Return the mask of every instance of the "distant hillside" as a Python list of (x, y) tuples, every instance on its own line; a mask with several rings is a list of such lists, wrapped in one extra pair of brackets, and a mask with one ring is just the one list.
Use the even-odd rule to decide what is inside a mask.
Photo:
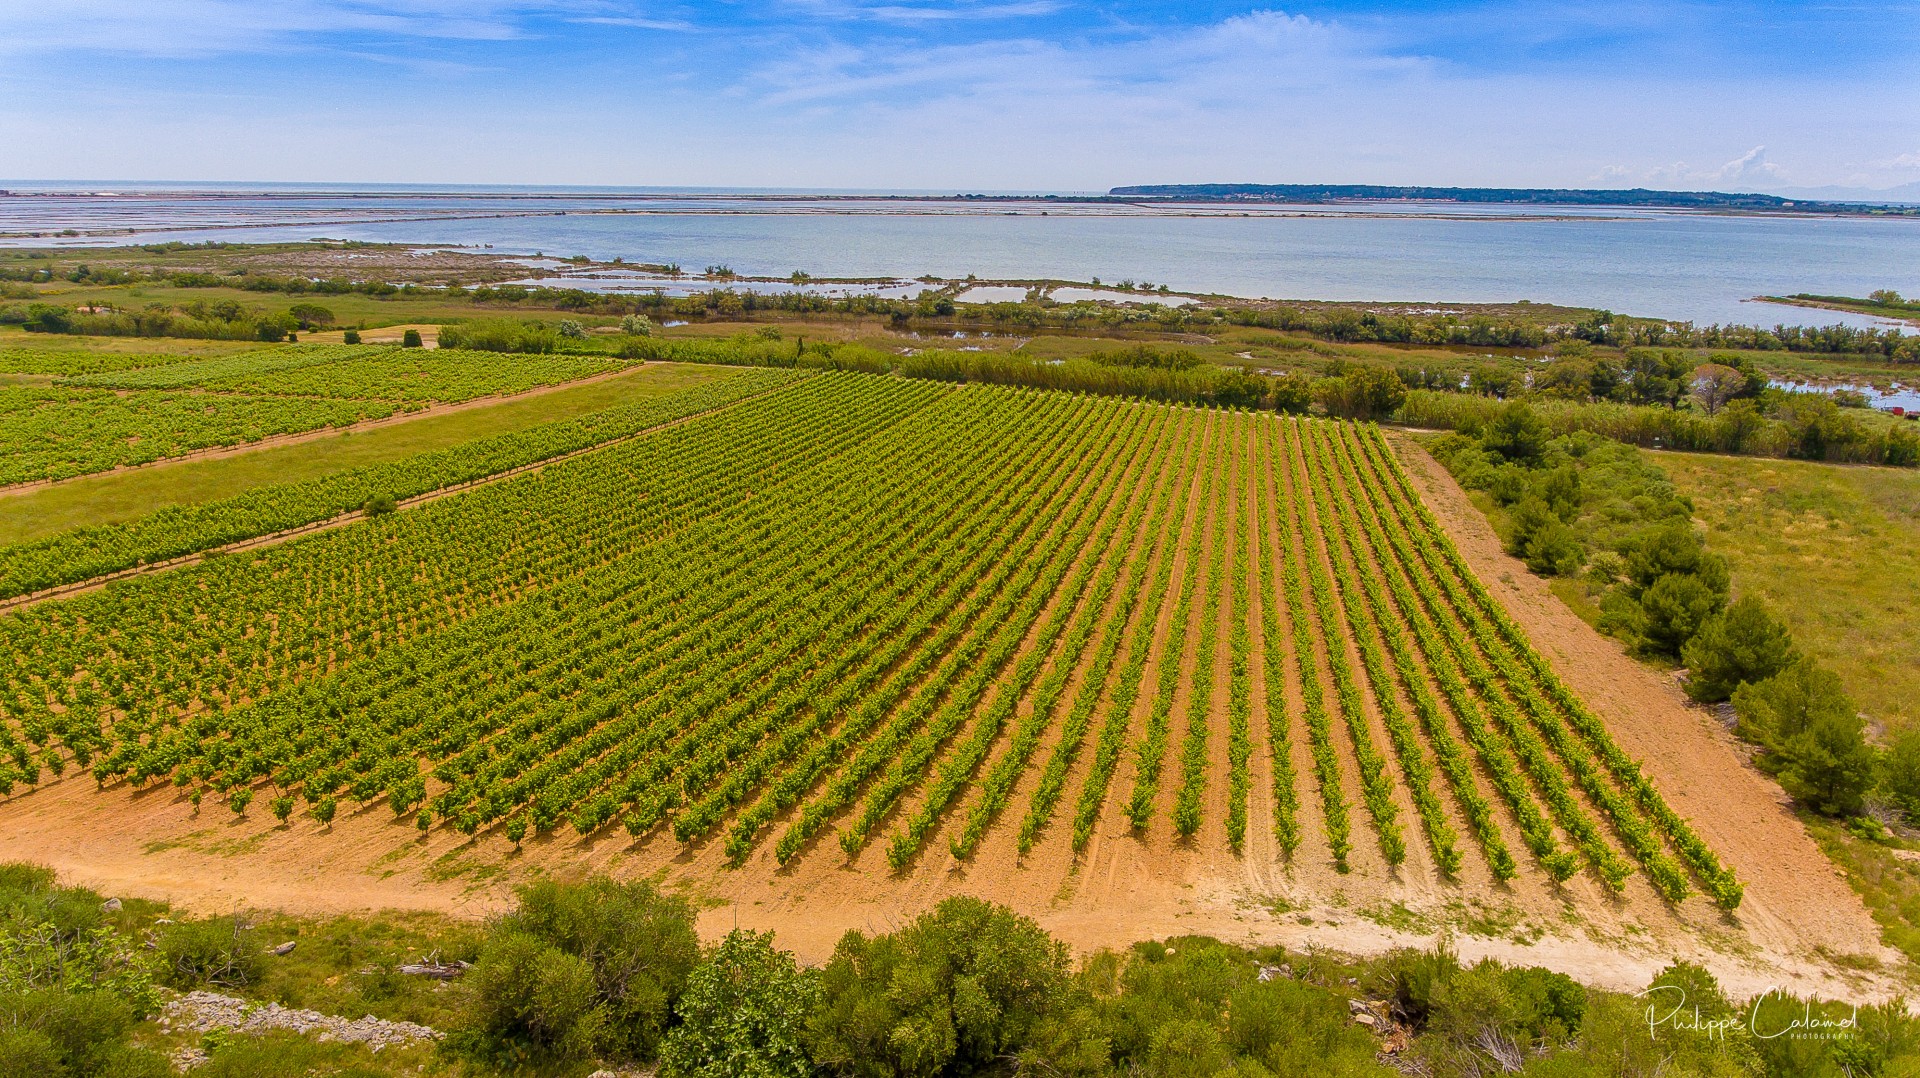
[(1257, 184), (1171, 184), (1115, 187), (1110, 196), (1209, 201), (1315, 203), (1342, 201), (1409, 201), (1558, 206), (1618, 206), (1691, 209), (1818, 210), (1858, 209), (1826, 203), (1800, 202), (1773, 195), (1747, 193), (1580, 189), (1468, 188), (1365, 185)]

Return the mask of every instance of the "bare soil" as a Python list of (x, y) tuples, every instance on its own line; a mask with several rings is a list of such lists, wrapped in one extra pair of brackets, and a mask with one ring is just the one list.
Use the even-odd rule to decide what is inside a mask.
[[(1373, 850), (1346, 876), (1331, 872), (1305, 752), (1296, 752), (1304, 840), (1293, 864), (1280, 860), (1274, 847), (1263, 722), (1257, 722), (1247, 852), (1231, 854), (1220, 833), (1225, 783), (1225, 684), (1217, 672), (1211, 683), (1221, 715), (1208, 782), (1207, 822), (1196, 842), (1175, 842), (1163, 806), (1144, 838), (1136, 838), (1118, 809), (1132, 783), (1130, 764), (1116, 773), (1094, 841), (1079, 859), (1070, 850), (1070, 827), (1058, 817), (1027, 858), (1018, 857), (1011, 836), (1025, 799), (1018, 796), (971, 860), (957, 863), (937, 836), (912, 867), (895, 874), (874, 851), (850, 861), (831, 851), (777, 866), (767, 842), (738, 869), (728, 869), (719, 842), (685, 847), (663, 833), (635, 840), (614, 828), (583, 838), (564, 829), (514, 848), (500, 836), (465, 837), (442, 827), (424, 835), (380, 804), (344, 815), (327, 829), (302, 816), (282, 827), (256, 806), (244, 820), (210, 801), (198, 811), (173, 787), (100, 789), (82, 772), (0, 802), (0, 845), (7, 859), (38, 860), (106, 893), (169, 899), (191, 910), (273, 908), (308, 914), (427, 908), (476, 918), (505, 908), (514, 883), (538, 871), (656, 878), (700, 902), (702, 929), (716, 935), (735, 926), (772, 929), (807, 961), (822, 961), (844, 931), (893, 929), (952, 893), (968, 893), (1013, 905), (1083, 952), (1181, 933), (1361, 953), (1432, 944), (1444, 930), (1462, 955), (1548, 966), (1604, 988), (1636, 989), (1675, 957), (1703, 963), (1737, 996), (1775, 987), (1867, 1000), (1896, 995), (1905, 980), (1864, 907), (1794, 818), (1776, 786), (1746, 764), (1738, 745), (1704, 713), (1690, 707), (1667, 678), (1634, 662), (1566, 609), (1541, 582), (1504, 554), (1483, 517), (1429, 457), (1403, 441), (1399, 449), (1422, 496), (1480, 575), (1562, 675), (1608, 722), (1617, 738), (1748, 886), (1738, 915), (1725, 916), (1701, 896), (1668, 907), (1638, 880), (1618, 899), (1583, 874), (1558, 887), (1531, 869), (1510, 885), (1495, 883), (1473, 859), (1459, 881), (1440, 878), (1423, 853), (1389, 874)], [(1208, 513), (1188, 508), (1184, 556), (1207, 556), (1198, 532)], [(1162, 801), (1176, 789), (1182, 714), (1177, 708)], [(1235, 482), (1266, 481), (1279, 494), (1294, 480), (1241, 464)], [(1354, 795), (1356, 855), (1374, 842)], [(1412, 813), (1402, 806), (1410, 847), (1422, 844)], [(1272, 543), (1289, 524), (1271, 517), (1261, 525)], [(1163, 637), (1175, 629), (1164, 623), (1143, 629)]]

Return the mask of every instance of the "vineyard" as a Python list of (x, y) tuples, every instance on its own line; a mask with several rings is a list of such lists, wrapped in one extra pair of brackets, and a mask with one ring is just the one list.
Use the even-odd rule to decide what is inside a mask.
[(20, 349), (0, 351), (0, 372), (53, 376), (50, 385), (0, 385), (0, 442), (10, 449), (0, 473), (0, 485), (56, 480), (120, 467), (149, 463), (195, 451), (379, 419), (438, 403), (456, 403), (563, 383), (630, 368), (634, 362), (603, 355), (500, 355), (496, 353), (373, 346), (290, 344), (213, 357)]
[(400, 409), (389, 402), (224, 395), (160, 391), (124, 394), (109, 390), (0, 385), (0, 441), (8, 450), (0, 466), (0, 485), (57, 479), (159, 460), (197, 450), (388, 417)]
[(800, 377), (791, 372), (756, 369), (726, 377), (713, 385), (540, 425), (386, 463), (353, 468), (320, 478), (261, 487), (209, 503), (167, 507), (126, 522), (83, 527), (38, 540), (0, 547), (0, 600), (79, 582), (256, 537), (309, 525), (361, 508), (378, 496), (401, 501), (588, 449), (777, 388)]
[[(640, 842), (721, 851), (732, 865), (872, 859), (894, 873), (971, 861), (989, 847), (1078, 857), (1112, 831), (1351, 873), (1397, 872), (1416, 863), (1444, 878), (1587, 880), (1624, 895), (1635, 878), (1671, 904), (1696, 894), (1732, 910), (1742, 886), (1535, 650), (1422, 506), (1378, 431), (1364, 425), (862, 375), (750, 373), (705, 387), (698, 417), (620, 441), (569, 429), (489, 450), (518, 460), (601, 444), (532, 473), (274, 547), (222, 557), (0, 618), (0, 791), (12, 794), (79, 771), (109, 788), (168, 787), (206, 812), (271, 815), (316, 830), (370, 806), (397, 827), (469, 835), (482, 844), (623, 832)], [(381, 363), (376, 358), (286, 368), (283, 378)], [(627, 434), (669, 415), (665, 403), (622, 420)], [(315, 489), (307, 513), (339, 505), (341, 492)]]

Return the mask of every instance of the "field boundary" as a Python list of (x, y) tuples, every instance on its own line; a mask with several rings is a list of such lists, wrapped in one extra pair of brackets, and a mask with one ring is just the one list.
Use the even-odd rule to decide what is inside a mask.
[[(0, 601), (0, 615), (103, 588), (118, 580), (151, 574), (229, 554), (270, 547), (309, 534), (336, 529), (367, 518), (365, 510), (352, 510), (329, 518), (144, 565), (135, 566), (85, 580), (49, 588)], [(549, 467), (562, 462), (707, 417), (783, 391), (807, 380), (802, 378), (689, 416), (684, 416), (599, 443), (481, 477), (445, 486), (395, 502), (396, 512)], [(581, 385), (584, 380), (561, 384), (565, 386)], [(628, 372), (622, 371), (599, 377), (610, 377)]]

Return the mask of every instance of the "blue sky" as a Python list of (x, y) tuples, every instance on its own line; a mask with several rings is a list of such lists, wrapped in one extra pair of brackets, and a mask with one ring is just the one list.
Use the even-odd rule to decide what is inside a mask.
[(0, 177), (680, 185), (987, 190), (1085, 190), (1141, 182), (1345, 182), (1777, 189), (1831, 185), (1882, 188), (1920, 180), (1920, 0), (1682, 3), (1484, 0), (1425, 3), (1329, 0), (1269, 8), (1215, 0), (784, 0), (0, 0)]

